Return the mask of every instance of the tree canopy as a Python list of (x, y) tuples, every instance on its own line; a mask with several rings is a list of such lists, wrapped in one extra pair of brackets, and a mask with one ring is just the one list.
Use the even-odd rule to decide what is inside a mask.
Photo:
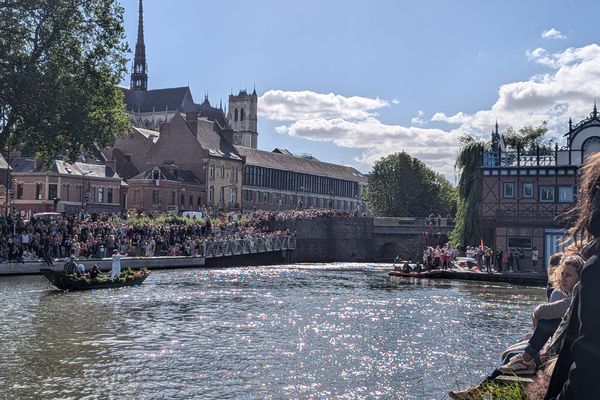
[(552, 150), (550, 144), (544, 142), (544, 136), (547, 131), (547, 124), (544, 120), (540, 125), (535, 127), (531, 126), (526, 126), (521, 128), (516, 131), (511, 127), (508, 128), (504, 137), (506, 145), (515, 149), (519, 148), (520, 149), (533, 152), (539, 147), (542, 151)]
[(483, 153), (485, 147), (485, 143), (467, 135), (460, 138), (460, 147), (455, 166), (460, 175), (458, 187), (458, 200), (455, 227), (450, 236), (451, 240), (455, 245), (470, 246), (479, 245), (481, 238), (488, 244), (490, 241), (490, 232), (481, 224), (479, 211), (482, 199), (482, 178), (481, 169)]
[(116, 0), (0, 0), (0, 148), (25, 149), (47, 160), (61, 155), (71, 161), (81, 152), (91, 148), (96, 144), (102, 147), (113, 144), (116, 137), (129, 131), (130, 123), (124, 108), (122, 91), (117, 86), (126, 71), (126, 46), (123, 22), (123, 10)]
[(451, 184), (441, 175), (433, 171), (420, 161), (403, 152), (393, 154), (383, 158), (376, 162), (369, 177), (369, 182), (366, 189), (365, 198), (374, 214), (384, 216), (427, 216), (432, 213), (445, 216), (449, 214), (454, 215), (456, 205), (455, 200), (455, 192)]

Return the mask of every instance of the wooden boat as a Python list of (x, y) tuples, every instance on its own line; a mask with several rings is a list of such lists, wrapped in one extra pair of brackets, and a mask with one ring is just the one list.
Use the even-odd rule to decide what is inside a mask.
[(108, 279), (103, 281), (86, 279), (80, 279), (73, 275), (68, 275), (61, 271), (57, 271), (47, 268), (41, 268), (40, 271), (54, 286), (61, 290), (73, 291), (99, 289), (141, 285), (150, 273), (149, 271), (145, 269), (138, 271), (130, 271), (135, 273), (133, 274), (128, 274), (126, 270), (122, 276), (114, 280)]
[(441, 276), (443, 271), (438, 270), (428, 271), (417, 272), (413, 271), (409, 272), (405, 272), (397, 270), (393, 270), (388, 272), (389, 277), (390, 276), (410, 277), (423, 278), (432, 278), (439, 277)]

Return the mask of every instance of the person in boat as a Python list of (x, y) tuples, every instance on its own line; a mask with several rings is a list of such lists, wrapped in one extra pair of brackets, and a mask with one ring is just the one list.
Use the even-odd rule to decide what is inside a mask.
[(89, 275), (92, 280), (96, 279), (98, 275), (102, 274), (101, 273), (99, 269), (98, 265), (94, 264), (91, 270)]
[(406, 273), (410, 273), (411, 271), (410, 265), (408, 263), (404, 263), (402, 266), (402, 272)]
[(72, 274), (76, 272), (76, 268), (75, 257), (74, 255), (71, 255), (68, 260), (64, 263), (63, 267), (63, 271), (67, 274)]
[(78, 263), (77, 262), (75, 271), (78, 277), (80, 277), (84, 275), (85, 273), (85, 267), (82, 263)]
[(122, 255), (118, 252), (117, 248), (113, 250), (112, 261), (112, 266), (111, 277), (113, 280), (120, 275), (121, 271), (121, 261)]

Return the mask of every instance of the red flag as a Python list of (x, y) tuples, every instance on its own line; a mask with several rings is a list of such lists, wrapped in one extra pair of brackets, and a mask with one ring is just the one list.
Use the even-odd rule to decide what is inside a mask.
[(484, 246), (484, 242), (482, 238), (480, 238), (480, 248), (482, 248), (483, 250)]

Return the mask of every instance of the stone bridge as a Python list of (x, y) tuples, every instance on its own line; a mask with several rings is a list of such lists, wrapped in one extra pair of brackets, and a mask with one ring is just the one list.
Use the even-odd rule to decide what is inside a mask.
[(368, 261), (379, 262), (392, 262), (396, 255), (408, 260), (421, 260), (423, 250), (426, 245), (441, 245), (447, 242), (449, 232), (453, 229), (452, 222), (444, 218), (435, 218), (417, 217), (411, 218), (363, 217), (341, 217), (320, 217), (309, 220), (267, 221), (268, 226), (274, 230), (281, 230), (288, 229), (296, 234), (296, 250), (291, 253), (291, 261), (296, 262)]

